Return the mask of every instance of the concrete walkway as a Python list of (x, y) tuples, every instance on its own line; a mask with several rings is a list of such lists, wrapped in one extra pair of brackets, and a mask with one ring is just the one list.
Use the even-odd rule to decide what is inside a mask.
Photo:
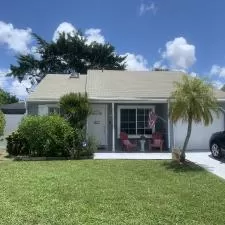
[(217, 160), (215, 159), (211, 156), (211, 152), (207, 151), (208, 152), (187, 152), (186, 155), (187, 160), (191, 161), (196, 164), (204, 168), (208, 171), (224, 179), (225, 179), (225, 160), (223, 157), (221, 160)]
[(95, 153), (94, 155), (94, 159), (128, 159), (129, 160), (138, 159), (136, 160), (141, 159), (139, 160), (144, 159), (148, 160), (150, 159), (154, 160), (159, 159), (163, 160), (167, 159), (171, 159), (171, 153)]

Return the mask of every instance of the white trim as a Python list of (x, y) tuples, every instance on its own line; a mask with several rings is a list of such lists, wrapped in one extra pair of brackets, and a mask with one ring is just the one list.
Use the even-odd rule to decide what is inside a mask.
[(170, 125), (169, 111), (170, 107), (169, 109), (170, 105), (168, 100), (167, 109), (168, 107), (167, 112), (168, 117), (167, 115), (168, 119), (168, 129), (167, 127), (168, 131), (168, 147), (170, 150), (171, 146), (170, 133), (170, 128), (171, 130)]
[[(144, 98), (140, 99), (134, 98), (100, 98), (89, 98), (89, 101), (92, 103), (113, 103), (111, 102), (118, 103), (166, 103), (168, 99), (169, 98)], [(28, 99), (27, 102), (34, 102), (38, 103), (45, 102), (59, 102), (59, 99)]]
[[(100, 103), (98, 102), (105, 103), (113, 103), (111, 102), (118, 103), (116, 102), (125, 103), (167, 103), (169, 98), (151, 98), (151, 97), (144, 99), (146, 98), (139, 98), (141, 99), (133, 98), (118, 98), (114, 97), (108, 98), (104, 98), (92, 97), (88, 100), (92, 103)], [(35, 99), (29, 98), (26, 100), (29, 104), (29, 102), (38, 102), (36, 103), (43, 102), (59, 102), (60, 99), (48, 98), (50, 99)], [(225, 102), (225, 98), (218, 98), (217, 101), (221, 102)]]
[(115, 152), (115, 112), (114, 109), (115, 111), (114, 103), (112, 103), (112, 152)]
[(103, 104), (105, 105), (105, 133), (106, 133), (105, 137), (106, 141), (105, 142), (107, 147), (108, 143), (108, 108), (107, 104)]
[[(145, 105), (141, 106), (129, 105), (119, 105), (117, 108), (117, 137), (120, 138), (120, 125), (121, 119), (120, 110), (123, 109), (153, 109), (151, 110), (155, 111), (155, 106), (153, 105)], [(131, 138), (138, 138), (141, 136), (139, 135), (128, 135), (130, 139)], [(146, 135), (145, 134), (146, 138), (150, 138), (152, 136), (150, 135)], [(152, 130), (153, 133), (155, 130), (155, 126)], [(137, 119), (136, 117), (136, 121), (137, 123)], [(136, 116), (137, 118), (137, 113)]]

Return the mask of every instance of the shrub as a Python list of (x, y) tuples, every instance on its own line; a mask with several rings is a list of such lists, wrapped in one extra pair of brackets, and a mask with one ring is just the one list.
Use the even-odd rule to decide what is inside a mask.
[(0, 110), (0, 136), (3, 136), (4, 134), (4, 129), (6, 124), (5, 117), (4, 113)]
[(92, 158), (95, 147), (94, 141), (90, 139), (88, 141), (88, 145), (85, 147), (83, 143), (85, 139), (85, 133), (84, 129), (74, 129), (70, 126), (68, 122), (61, 117), (57, 115), (53, 115), (51, 116), (29, 116), (24, 118), (21, 123), (17, 131), (9, 136), (7, 139), (7, 152), (11, 155), (16, 156), (20, 156), (47, 157), (68, 157), (73, 159), (88, 158)]
[(10, 155), (16, 156), (21, 155), (19, 156), (25, 155), (29, 155), (29, 149), (26, 141), (21, 135), (19, 132), (14, 132), (6, 138), (7, 142), (7, 146), (6, 147), (7, 151), (9, 154)]
[(90, 105), (89, 103), (87, 94), (75, 93), (70, 93), (61, 97), (60, 102), (60, 112), (63, 117), (68, 121), (73, 128), (83, 129), (85, 127), (87, 118), (91, 110), (90, 109)]
[(86, 146), (83, 146), (82, 150), (80, 154), (80, 157), (83, 158), (93, 158), (94, 152), (98, 151), (97, 150), (97, 144), (96, 140), (92, 137), (89, 137), (87, 141)]
[(68, 150), (71, 146), (71, 140), (73, 139), (74, 131), (66, 121), (62, 117), (55, 115), (50, 116), (29, 116), (24, 119), (18, 128), (18, 132), (25, 138), (30, 149), (30, 154), (33, 156), (69, 156)]

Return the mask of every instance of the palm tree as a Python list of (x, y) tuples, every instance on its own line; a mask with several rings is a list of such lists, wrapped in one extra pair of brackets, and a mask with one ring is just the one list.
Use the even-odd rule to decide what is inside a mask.
[(192, 122), (198, 123), (203, 122), (205, 126), (209, 125), (213, 122), (213, 118), (212, 114), (215, 113), (218, 115), (219, 109), (216, 98), (214, 94), (213, 88), (211, 84), (205, 81), (195, 77), (196, 78), (186, 75), (184, 75), (181, 82), (175, 82), (175, 91), (172, 92), (171, 96), (170, 119), (175, 123), (180, 120), (188, 123), (187, 133), (181, 153), (180, 157), (180, 161), (183, 162), (185, 161), (185, 152), (191, 135), (192, 127)]

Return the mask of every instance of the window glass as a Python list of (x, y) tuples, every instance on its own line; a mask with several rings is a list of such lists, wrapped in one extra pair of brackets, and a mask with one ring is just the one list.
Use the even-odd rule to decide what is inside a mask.
[(120, 130), (121, 132), (125, 132), (129, 135), (148, 135), (152, 134), (152, 129), (150, 129), (148, 123), (149, 125), (148, 119), (149, 121), (149, 113), (150, 109), (140, 108), (133, 109), (135, 108), (132, 108), (128, 109), (121, 109), (120, 112), (120, 120), (121, 118), (120, 125)]
[(59, 114), (59, 108), (57, 107), (48, 107), (48, 113), (49, 115), (54, 114)]

